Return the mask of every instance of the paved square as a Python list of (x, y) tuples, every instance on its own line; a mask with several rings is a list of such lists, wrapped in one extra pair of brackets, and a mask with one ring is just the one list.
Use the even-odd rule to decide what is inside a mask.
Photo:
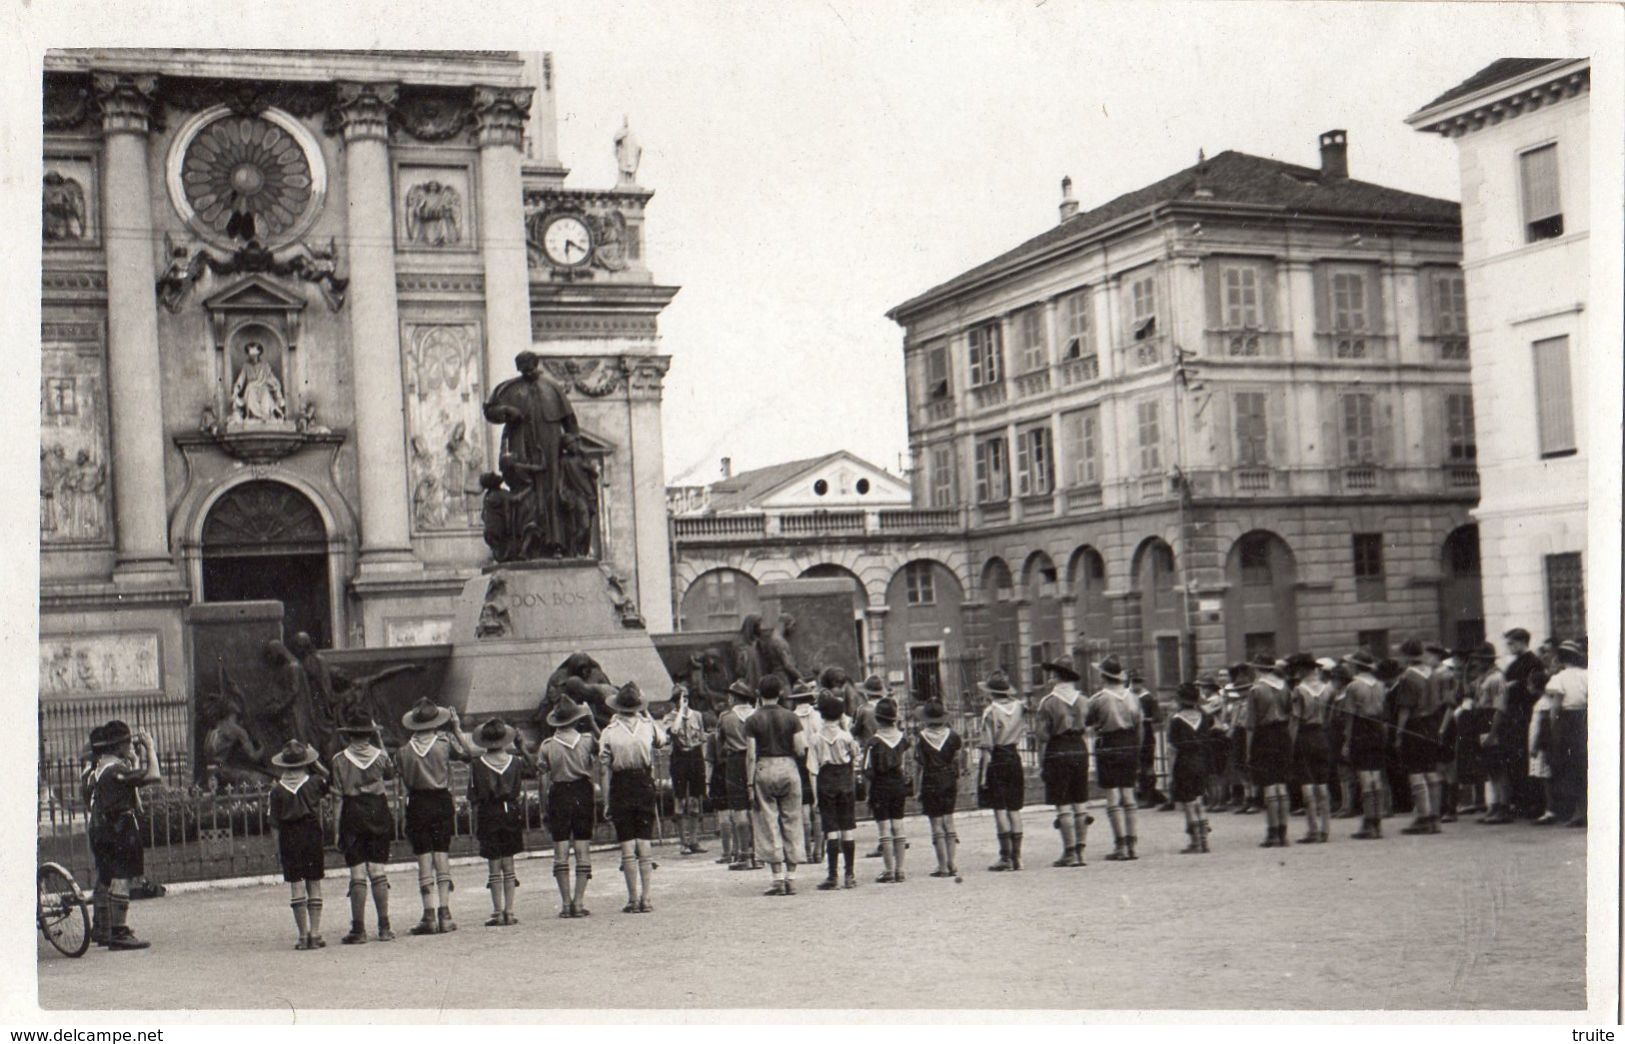
[[(589, 919), (559, 921), (549, 859), (520, 861), (519, 927), (487, 930), (483, 867), (459, 868), (454, 905), (461, 931), (417, 939), (404, 934), (420, 913), (413, 872), (392, 874), (395, 943), (340, 946), (348, 915), (341, 878), (327, 878), (326, 950), (298, 953), (284, 885), (205, 891), (134, 904), (131, 924), (154, 948), (133, 954), (94, 950), (78, 961), (45, 952), (39, 961), (40, 1001), (45, 1008), (705, 1008), (1566, 1009), (1584, 1006), (1585, 833), (1572, 829), (1454, 824), (1440, 837), (1401, 837), (1402, 818), (1387, 821), (1388, 839), (1375, 843), (1348, 840), (1359, 820), (1335, 820), (1332, 844), (1261, 851), (1262, 816), (1216, 815), (1209, 856), (1182, 856), (1183, 824), (1179, 813), (1141, 813), (1140, 861), (1109, 864), (1110, 835), (1098, 804), (1086, 869), (1052, 869), (1058, 843), (1044, 808), (1028, 808), (1023, 873), (985, 873), (996, 852), (992, 822), (985, 814), (960, 817), (962, 884), (934, 878), (927, 824), (909, 820), (908, 882), (874, 885), (881, 861), (861, 858), (859, 889), (816, 893), (823, 868), (801, 867), (796, 897), (765, 898), (768, 873), (730, 873), (707, 856), (683, 857), (662, 848), (650, 915), (623, 915), (624, 890), (614, 853), (595, 854)], [(863, 823), (859, 851), (873, 846), (873, 827)]]

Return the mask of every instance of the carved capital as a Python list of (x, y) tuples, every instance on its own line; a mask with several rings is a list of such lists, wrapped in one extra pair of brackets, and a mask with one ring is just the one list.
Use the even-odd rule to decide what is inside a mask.
[(92, 74), (92, 90), (102, 117), (104, 134), (124, 133), (145, 134), (152, 130), (162, 128), (161, 109), (157, 106), (158, 77), (154, 75), (137, 75), (97, 72)]
[(524, 127), (534, 92), (533, 88), (504, 88), (475, 86), (473, 90), (473, 112), (480, 148), (510, 146), (517, 149), (522, 148)]
[(328, 116), (329, 132), (339, 132), (346, 143), (364, 140), (387, 141), (389, 133), (389, 119), (399, 94), (399, 85), (391, 83), (338, 82), (335, 86), (335, 103)]
[(670, 365), (670, 357), (656, 356), (629, 356), (623, 358), (622, 363), (630, 396), (640, 398), (659, 398), (662, 392), (664, 376)]

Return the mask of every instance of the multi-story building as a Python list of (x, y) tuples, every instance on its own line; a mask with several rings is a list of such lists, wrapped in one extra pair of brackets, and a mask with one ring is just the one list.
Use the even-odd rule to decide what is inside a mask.
[(1458, 204), (1350, 178), (1346, 134), (1322, 134), (1318, 168), (1227, 151), (1091, 210), (1079, 211), (1067, 181), (1058, 225), (889, 311), (903, 328), (915, 508), (964, 512), (957, 556), (935, 561), (964, 593), (955, 643), (1030, 678), (1043, 658), (1074, 648), (1093, 655), (1110, 648), (1147, 667), (1158, 687), (1260, 650), (1385, 651), (1414, 632), (1465, 644), (1482, 635), (1477, 534), (1469, 512), (1478, 494)]
[[(408, 645), (448, 641), (457, 595), (490, 556), (481, 534), (479, 475), (496, 466), (497, 429), (486, 423), (481, 404), (526, 349), (542, 354), (547, 376), (567, 389), (602, 482), (596, 550), (626, 580), (652, 630), (670, 627), (669, 560), (662, 507), (661, 384), (669, 359), (659, 353), (655, 319), (676, 288), (656, 285), (643, 259), (643, 217), (651, 193), (637, 184), (637, 142), (627, 133), (617, 141), (620, 183), (597, 191), (567, 187), (557, 148), (552, 55), (509, 52), (89, 50), (49, 52), (44, 73), (40, 681), (46, 724), (142, 704), (142, 721), (183, 720), (190, 696), (188, 608), (202, 602), (278, 599), (288, 632), (307, 631), (321, 647)], [(76, 726), (51, 735), (76, 750), (83, 734)], [(167, 749), (185, 749), (187, 735), (160, 737)]]
[(1414, 129), (1446, 135), (1458, 146), (1462, 191), (1463, 270), (1472, 344), (1471, 378), (1476, 415), (1488, 419), (1478, 443), (1480, 501), (1476, 509), (1484, 566), (1484, 603), (1487, 625), (1495, 635), (1514, 625), (1564, 638), (1586, 633), (1584, 559), (1587, 543), (1587, 437), (1584, 384), (1587, 371), (1586, 314), (1588, 288), (1590, 61), (1586, 59), (1506, 58), (1493, 63), (1406, 118)]

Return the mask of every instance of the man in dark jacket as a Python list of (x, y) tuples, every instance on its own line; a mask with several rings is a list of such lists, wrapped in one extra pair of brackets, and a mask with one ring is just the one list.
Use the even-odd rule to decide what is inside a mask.
[(1514, 816), (1532, 818), (1544, 809), (1544, 800), (1538, 785), (1527, 778), (1527, 733), (1535, 702), (1540, 698), (1541, 689), (1533, 684), (1535, 674), (1543, 672), (1542, 661), (1529, 647), (1531, 639), (1528, 630), (1518, 627), (1504, 632), (1503, 639), (1510, 661), (1504, 670), (1507, 687), (1507, 716), (1496, 728), (1505, 728), (1509, 749), (1508, 772), (1512, 794), (1510, 802)]

